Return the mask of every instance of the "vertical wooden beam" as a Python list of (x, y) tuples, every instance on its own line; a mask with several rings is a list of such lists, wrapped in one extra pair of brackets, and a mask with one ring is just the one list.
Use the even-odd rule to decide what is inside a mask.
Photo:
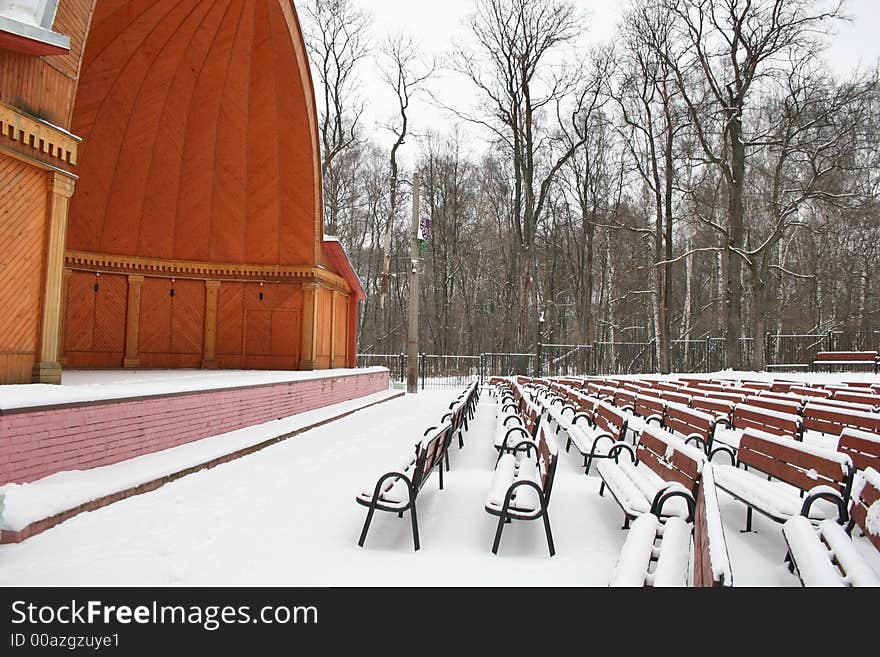
[(318, 303), (318, 283), (308, 282), (302, 285), (303, 293), (302, 334), (302, 346), (299, 370), (314, 370), (316, 366)]
[(205, 282), (206, 288), (206, 299), (204, 333), (204, 351), (202, 364), (202, 368), (207, 369), (217, 369), (218, 365), (216, 357), (217, 329), (217, 317), (218, 311), (219, 293), (221, 282), (217, 280), (210, 280)]
[(61, 297), (59, 339), (59, 349), (60, 357), (59, 362), (63, 368), (66, 364), (66, 320), (70, 280), (72, 276), (72, 270), (65, 268), (63, 274)]
[(337, 313), (339, 292), (334, 289), (331, 293), (330, 326), (330, 333), (331, 337), (330, 346), (330, 359), (329, 368), (334, 369), (341, 365), (337, 361), (338, 356), (336, 348), (337, 334), (340, 328), (337, 321)]
[(349, 368), (356, 368), (357, 364), (356, 360), (357, 352), (357, 335), (358, 317), (359, 301), (353, 292), (348, 298), (348, 313), (347, 348), (347, 360)]
[(124, 368), (140, 368), (139, 346), (140, 302), (144, 276), (138, 275), (128, 275), (128, 282), (126, 323)]
[(67, 223), (69, 201), (74, 191), (75, 183), (73, 179), (61, 173), (53, 171), (47, 174), (48, 202), (47, 215), (47, 229), (44, 288), (42, 302), (40, 339), (38, 359), (33, 368), (33, 381), (37, 383), (60, 384), (62, 371), (59, 359), (59, 345), (61, 303)]

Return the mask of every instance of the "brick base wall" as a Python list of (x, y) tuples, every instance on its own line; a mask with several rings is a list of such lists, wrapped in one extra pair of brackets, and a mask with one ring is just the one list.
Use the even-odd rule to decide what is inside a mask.
[(331, 377), (241, 388), (188, 393), (121, 401), (105, 401), (60, 408), (38, 409), (0, 415), (0, 484), (30, 482), (60, 471), (89, 469), (177, 446), (182, 444), (387, 390), (389, 386), (388, 372), (372, 372), (358, 375)]

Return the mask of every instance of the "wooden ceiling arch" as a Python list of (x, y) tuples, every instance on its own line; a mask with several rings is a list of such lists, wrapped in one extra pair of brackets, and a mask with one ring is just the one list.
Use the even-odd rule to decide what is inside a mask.
[(190, 261), (269, 266), (316, 265), (323, 263), (321, 181), (315, 100), (301, 28), (290, 0), (62, 0), (58, 16), (75, 9), (89, 14), (72, 23), (84, 25), (81, 39), (72, 34), (73, 52), (84, 39), (69, 130), (83, 139), (78, 156), (78, 180), (68, 219), (67, 246), (71, 251), (172, 261)]

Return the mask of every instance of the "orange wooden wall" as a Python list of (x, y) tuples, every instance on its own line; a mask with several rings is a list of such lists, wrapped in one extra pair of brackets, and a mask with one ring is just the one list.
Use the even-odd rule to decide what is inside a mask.
[(0, 259), (0, 366), (0, 383), (29, 383), (37, 349), (41, 311), (42, 277), (44, 258), (45, 222), (47, 199), (46, 174), (38, 169), (0, 154)]
[[(70, 54), (35, 58), (0, 49), (0, 101), (83, 137), (76, 158), (62, 164), (78, 176), (67, 219), (67, 252), (61, 304), (61, 361), (68, 367), (226, 367), (294, 369), (313, 360), (318, 367), (344, 366), (351, 352), (351, 272), (346, 262), (344, 279), (327, 280), (337, 269), (324, 253), (316, 111), (302, 33), (290, 0), (60, 0), (53, 30), (71, 37)], [(42, 299), (47, 278), (47, 222), (52, 216), (46, 171), (59, 164), (27, 144), (0, 136), (0, 143), (16, 157), (35, 159), (34, 166), (0, 155), (0, 383), (30, 381), (40, 343), (41, 317), (59, 289)], [(303, 282), (318, 282), (313, 355), (302, 322), (313, 315), (303, 307)], [(213, 298), (217, 298), (216, 325), (212, 321)]]
[(302, 40), (295, 25), (289, 24), (282, 6), (288, 0), (159, 0), (127, 3), (99, 0), (86, 48), (71, 130), (84, 139), (80, 152), (80, 181), (69, 212), (68, 247), (73, 250), (171, 260), (278, 265), (315, 265), (320, 251), (320, 205), (317, 196), (316, 135), (307, 109), (314, 106), (296, 55)]

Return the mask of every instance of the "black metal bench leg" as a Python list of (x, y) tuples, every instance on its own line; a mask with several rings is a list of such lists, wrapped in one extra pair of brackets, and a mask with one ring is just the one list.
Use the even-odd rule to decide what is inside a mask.
[(505, 522), (505, 515), (500, 515), (495, 537), (492, 549), (492, 553), (497, 555), (500, 544), (501, 537), (503, 529)]
[[(443, 476), (444, 468), (442, 463), (441, 462), (439, 469), (439, 489), (443, 491), (444, 484), (444, 480)], [(448, 468), (448, 454), (446, 455), (447, 461), (447, 470)]]
[(588, 475), (593, 461), (593, 455), (591, 454), (590, 456), (585, 459), (585, 474)]
[(747, 507), (747, 511), (746, 528), (743, 530), (741, 530), (741, 533), (748, 533), (752, 531), (752, 507)]
[(368, 531), (375, 509), (376, 508), (370, 505), (365, 521), (365, 523), (362, 529), (358, 544), (361, 547), (363, 547)]
[(569, 449), (571, 445), (571, 438), (569, 437), (566, 444), (565, 451), (567, 454), (569, 451)]
[(628, 530), (630, 527), (630, 516), (626, 514), (625, 515), (625, 520), (624, 524), (622, 528), (624, 530)]
[(463, 438), (463, 432), (459, 430), (458, 435), (459, 449), (463, 449), (464, 445)]
[(605, 484), (604, 480), (603, 480), (600, 486), (599, 495), (602, 496), (604, 495)]
[(555, 555), (555, 548), (550, 527), (549, 516), (545, 507), (543, 514), (543, 519), (546, 537), (548, 543), (549, 553), (551, 557)]
[(411, 508), (411, 516), (413, 535), (414, 546), (414, 550), (417, 551), (420, 549), (419, 535), (418, 528), (416, 508), (414, 503)]

